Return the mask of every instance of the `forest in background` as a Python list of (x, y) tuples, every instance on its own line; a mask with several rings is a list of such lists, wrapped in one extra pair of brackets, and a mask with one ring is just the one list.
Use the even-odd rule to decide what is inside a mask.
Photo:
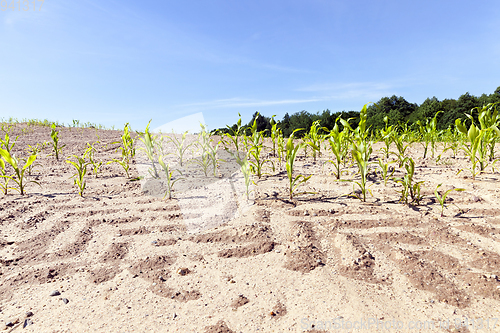
[[(457, 99), (445, 99), (441, 101), (435, 97), (428, 98), (420, 105), (408, 102), (404, 97), (399, 96), (384, 97), (374, 104), (368, 105), (367, 124), (371, 130), (377, 130), (385, 127), (384, 116), (389, 118), (388, 125), (406, 124), (411, 127), (419, 120), (423, 122), (427, 119), (431, 119), (439, 112), (437, 116), (437, 129), (442, 130), (454, 125), (456, 119), (466, 119), (466, 114), (470, 114), (472, 109), (491, 103), (500, 103), (500, 86), (491, 94), (483, 94), (479, 97), (466, 93), (462, 95)], [(286, 113), (282, 120), (275, 119), (284, 136), (288, 137), (295, 129), (301, 128), (305, 130), (297, 134), (308, 132), (314, 121), (319, 120), (321, 126), (331, 130), (335, 124), (337, 118), (350, 119), (350, 123), (353, 128), (357, 127), (359, 120), (359, 111), (347, 111), (333, 112), (328, 109), (321, 112), (311, 113), (304, 110), (290, 115)], [(263, 131), (267, 129), (266, 134), (271, 132), (273, 117), (266, 116), (255, 112), (250, 121), (246, 126), (248, 133), (257, 115), (257, 131)], [(229, 133), (228, 127), (215, 130), (221, 133)], [(237, 123), (230, 127), (236, 131)]]

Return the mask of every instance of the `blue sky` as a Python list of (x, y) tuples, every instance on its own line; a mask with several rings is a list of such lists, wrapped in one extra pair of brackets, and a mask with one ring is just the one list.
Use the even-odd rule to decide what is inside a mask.
[(209, 129), (235, 123), (240, 112), (246, 124), (255, 111), (281, 119), (286, 112), (359, 110), (366, 102), (375, 102), (385, 96), (397, 95), (419, 104), (427, 97), (456, 98), (466, 92), (476, 95), (492, 93), (500, 84), (500, 1), (494, 0), (476, 1), (364, 1), (292, 1), (176, 1), (46, 0), (28, 11), (7, 9), (0, 12), (0, 117), (38, 118), (70, 123), (75, 119), (119, 127), (129, 121), (135, 129), (144, 128), (151, 118), (153, 128), (187, 115), (202, 112)]

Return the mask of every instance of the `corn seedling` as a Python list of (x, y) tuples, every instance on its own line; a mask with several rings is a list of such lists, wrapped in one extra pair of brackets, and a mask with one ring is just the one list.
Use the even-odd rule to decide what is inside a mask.
[(443, 195), (440, 195), (438, 191), (438, 190), (442, 185), (443, 184), (439, 184), (434, 191), (434, 193), (437, 199), (441, 206), (441, 217), (444, 217), (444, 214), (445, 202), (448, 194), (453, 191), (465, 191), (465, 189), (461, 188), (453, 188), (446, 191), (445, 191)]
[(351, 152), (353, 159), (358, 167), (361, 178), (360, 181), (352, 181), (360, 188), (362, 196), (358, 196), (354, 190), (354, 184), (353, 186), (353, 195), (364, 202), (366, 201), (366, 193), (368, 192), (372, 195), (371, 191), (367, 186), (368, 177), (370, 166), (369, 162), (372, 151), (372, 146), (371, 142), (368, 138), (369, 132), (366, 126), (367, 116), (367, 104), (365, 104), (360, 112), (360, 121), (357, 128), (353, 131), (348, 121), (341, 119), (340, 120), (346, 129), (352, 133)]
[(130, 167), (130, 161), (128, 157), (129, 156), (122, 156), (122, 158), (120, 159), (113, 159), (110, 161), (106, 162), (106, 164), (117, 163), (123, 168), (126, 173), (127, 178), (130, 178), (130, 173), (129, 175)]
[(8, 133), (7, 131), (5, 134), (5, 138), (3, 139), (0, 138), (0, 147), (3, 146), (5, 150), (9, 152), (9, 154), (15, 145), (18, 138), (18, 135), (14, 140), (14, 142), (10, 143), (11, 138)]
[(208, 177), (208, 171), (211, 163), (211, 159), (209, 154), (207, 153), (209, 152), (202, 152), (199, 158), (195, 158), (190, 161), (200, 166), (206, 177)]
[(394, 138), (397, 134), (395, 130), (392, 125), (388, 127), (388, 123), (389, 119), (386, 115), (384, 118), (385, 125), (386, 124), (384, 129), (381, 129), (379, 133), (380, 137), (386, 146), (381, 148), (381, 149), (384, 154), (386, 159), (389, 158), (390, 150), (390, 146), (391, 144), (394, 140)]
[(229, 132), (224, 135), (225, 137), (229, 138), (235, 147), (237, 153), (239, 153), (239, 143), (240, 136), (244, 133), (244, 129), (241, 124), (241, 114), (238, 113), (239, 117), (239, 119), (236, 124), (236, 128), (235, 129), (227, 125), (225, 126), (228, 128)]
[(271, 128), (271, 140), (273, 145), (272, 150), (272, 156), (277, 156), (277, 152), (276, 147), (277, 149), (278, 142), (280, 135), (282, 138), (282, 133), (280, 127), (279, 129), (278, 124), (274, 119), (275, 115), (273, 115), (270, 120)]
[[(458, 150), (459, 150), (461, 141), (462, 141), (461, 133), (457, 128), (456, 126), (452, 129), (450, 125), (443, 133), (442, 138), (444, 142), (444, 146), (443, 153), (444, 153), (450, 149), (453, 153), (452, 158), (456, 158)], [(441, 155), (440, 154), (437, 159), (438, 162), (441, 157)]]
[(161, 132), (157, 136), (153, 137), (153, 143), (158, 156), (165, 156), (171, 154), (166, 152), (166, 147), (165, 142), (170, 138), (166, 138)]
[(457, 129), (461, 132), (466, 135), (469, 145), (465, 144), (461, 147), (466, 154), (469, 158), (471, 162), (471, 168), (472, 178), (475, 179), (476, 175), (480, 173), (481, 171), (476, 172), (478, 162), (481, 162), (480, 158), (478, 158), (477, 154), (481, 147), (481, 143), (484, 132), (484, 130), (480, 130), (472, 123), (469, 129), (467, 129), (464, 124), (462, 124), (460, 119), (457, 119), (455, 122)]
[(333, 128), (328, 136), (328, 141), (330, 145), (330, 148), (334, 156), (334, 159), (326, 161), (325, 163), (330, 163), (334, 165), (335, 169), (334, 173), (337, 179), (340, 180), (342, 172), (341, 165), (344, 161), (348, 152), (348, 147), (345, 143), (348, 137), (347, 129), (339, 133), (339, 128), (337, 123), (338, 117)]
[(218, 149), (221, 142), (222, 141), (220, 141), (212, 145), (211, 143), (208, 147), (208, 151), (210, 158), (212, 164), (214, 177), (217, 177), (217, 168), (219, 167), (220, 163), (221, 162), (225, 162), (224, 160), (217, 157), (218, 155)]
[(378, 161), (378, 165), (379, 165), (383, 180), (384, 180), (384, 186), (387, 186), (387, 182), (390, 176), (391, 178), (396, 170), (389, 165), (392, 163), (394, 163), (394, 161), (389, 161), (391, 162), (384, 163), (382, 159), (379, 158)]
[(3, 124), (2, 122), (1, 129), (5, 134), (9, 134), (11, 131), (13, 127), (13, 125), (9, 123), (7, 124)]
[(409, 147), (411, 143), (406, 143), (405, 141), (408, 137), (406, 133), (401, 134), (403, 135), (396, 135), (394, 138), (394, 142), (397, 149), (397, 152), (389, 152), (392, 154), (396, 156), (399, 163), (399, 167), (402, 167), (406, 158), (406, 151), (408, 147)]
[(371, 142), (367, 141), (361, 141), (359, 142), (353, 142), (351, 151), (353, 158), (356, 163), (358, 167), (361, 178), (360, 181), (352, 181), (358, 185), (361, 191), (362, 197), (357, 195), (355, 191), (353, 191), (355, 197), (356, 197), (364, 202), (366, 201), (366, 195), (368, 191), (373, 197), (372, 191), (367, 187), (368, 178), (367, 178), (369, 171), (369, 158), (372, 152)]
[(178, 181), (183, 179), (185, 178), (178, 178), (174, 179), (173, 175), (174, 171), (177, 171), (181, 176), (182, 174), (183, 173), (179, 170), (175, 169), (171, 170), (169, 165), (164, 163), (163, 158), (163, 156), (159, 156), (158, 161), (164, 172), (166, 176), (167, 191), (166, 192), (163, 198), (164, 199), (168, 194), (168, 199), (172, 199), (172, 193), (174, 184)]
[(59, 133), (54, 129), (56, 129), (56, 125), (54, 124), (52, 124), (51, 129), (52, 127), (50, 135), (52, 139), (52, 144), (55, 156), (57, 161), (59, 160), (59, 154), (60, 154), (62, 150), (66, 145), (60, 146), (59, 145), (59, 139), (58, 135)]
[[(289, 181), (289, 199), (292, 200), (295, 192), (300, 185), (308, 181), (312, 176), (305, 176), (300, 174), (294, 177), (294, 163), (298, 150), (302, 148), (305, 143), (294, 144), (294, 133), (303, 129), (297, 129), (289, 136), (286, 146), (286, 168), (287, 174)], [(313, 192), (303, 192), (297, 193), (294, 195), (309, 194)], [(312, 147), (313, 149), (316, 147)]]
[(104, 163), (101, 161), (96, 161), (94, 153), (95, 155), (96, 150), (93, 144), (87, 143), (87, 147), (88, 146), (83, 155), (84, 158), (88, 158), (90, 163), (92, 166), (92, 171), (95, 175), (97, 179), (97, 177), (100, 169)]
[(393, 178), (394, 181), (402, 185), (401, 196), (400, 202), (404, 202), (405, 204), (414, 203), (419, 206), (421, 199), (424, 197), (420, 194), (421, 192), (421, 187), (424, 181), (415, 181), (414, 177), (415, 165), (414, 161), (411, 157), (406, 157), (403, 162), (406, 172), (403, 178)]
[(132, 138), (130, 133), (131, 131), (130, 127), (128, 123), (126, 123), (124, 127), (124, 132), (122, 136), (121, 135), (122, 142), (123, 148), (122, 146), (122, 151), (123, 153), (127, 153), (131, 158), (135, 157), (135, 153), (136, 151), (134, 145), (134, 141), (136, 141)]
[(84, 178), (87, 172), (87, 166), (92, 163), (85, 161), (85, 157), (79, 157), (75, 155), (71, 155), (78, 161), (76, 162), (72, 161), (69, 159), (66, 160), (66, 162), (72, 164), (75, 168), (77, 172), (70, 178), (74, 178), (74, 184), (78, 186), (80, 196), (83, 197), (83, 193), (86, 187), (86, 183)]
[(154, 148), (155, 136), (151, 135), (149, 131), (149, 126), (151, 122), (151, 119), (147, 126), (144, 133), (140, 133), (143, 134), (138, 138), (144, 143), (145, 147), (140, 149), (144, 150), (148, 158), (152, 164), (152, 168), (149, 168), (149, 172), (153, 178), (159, 178), (159, 176), (155, 163), (155, 150)]
[[(12, 176), (8, 176), (4, 174), (1, 178), (7, 177), (18, 185), (18, 188), (13, 188), (18, 191), (24, 196), (26, 183), (34, 183), (41, 186), (38, 182), (31, 180), (26, 182), (25, 176), (25, 172), (28, 167), (36, 160), (37, 155), (32, 155), (25, 160), (24, 166), (20, 167), (18, 159), (8, 151), (4, 149), (0, 148), (0, 155), (4, 161), (11, 165), (15, 173), (16, 174)], [(5, 164), (3, 168), (5, 172)]]
[[(496, 142), (500, 136), (500, 131), (498, 128), (500, 125), (500, 116), (496, 107), (497, 103), (489, 103), (481, 108), (477, 107), (478, 113), (478, 118), (480, 125), (481, 130), (484, 130), (484, 136), (481, 142), (481, 151), (483, 151), (483, 157), (484, 159), (488, 153), (489, 160), (493, 162), (495, 155), (495, 151), (494, 151)], [(466, 115), (471, 119), (472, 119), (472, 116)]]
[(191, 163), (194, 163), (200, 166), (206, 177), (208, 177), (208, 171), (211, 165), (213, 166), (214, 177), (216, 174), (216, 169), (219, 161), (221, 160), (217, 158), (218, 143), (212, 148), (212, 134), (206, 131), (206, 127), (202, 124), (200, 124), (201, 128), (198, 138), (198, 142), (199, 150), (201, 150), (200, 158), (195, 158), (191, 160)]
[(12, 189), (12, 188), (8, 186), (10, 179), (10, 178), (7, 174), (6, 166), (4, 161), (1, 157), (0, 160), (0, 178), (4, 179), (2, 180), (4, 181), (0, 183), (0, 185), (2, 188), (5, 195), (7, 195), (8, 191), (8, 189)]
[[(248, 148), (249, 146), (248, 154), (253, 158), (250, 160), (250, 164), (252, 172), (260, 179), (263, 173), (263, 167), (265, 163), (272, 163), (272, 161), (268, 159), (264, 159), (262, 156), (262, 152), (264, 148), (263, 139), (263, 135), (264, 131), (257, 131), (257, 119), (260, 115), (257, 115), (251, 128), (251, 135), (248, 141)], [(273, 167), (274, 170), (274, 164)]]
[[(116, 150), (121, 150), (122, 155), (121, 159), (113, 159), (105, 164), (118, 163), (123, 168), (126, 173), (128, 179), (130, 176), (129, 172), (130, 168), (130, 163), (135, 154), (134, 140), (130, 134), (130, 127), (128, 123), (124, 125), (124, 131), (121, 137), (121, 143), (123, 145)], [(113, 142), (110, 144), (120, 144), (118, 140), (117, 142)]]
[[(48, 143), (49, 142), (43, 142), (42, 144), (38, 143), (34, 146), (28, 145), (28, 149), (27, 149), (31, 156), (32, 155), (36, 155), (38, 156), (43, 150)], [(32, 163), (27, 169), (29, 175), (31, 176), (33, 171), (36, 166), (41, 166), (41, 164), (37, 163)]]
[(279, 134), (277, 137), (277, 160), (280, 171), (282, 170), (282, 161), (284, 161), (286, 156), (286, 144), (285, 139), (282, 134), (281, 129), (279, 129)]
[(250, 189), (251, 177), (251, 171), (250, 164), (247, 157), (247, 155), (242, 159), (238, 153), (233, 153), (228, 149), (226, 147), (226, 151), (231, 154), (238, 164), (239, 165), (244, 178), (245, 186), (246, 190), (245, 194), (248, 201), (249, 200), (250, 192), (249, 187)]
[(186, 160), (184, 159), (186, 151), (195, 143), (193, 142), (189, 144), (186, 143), (186, 138), (188, 131), (187, 131), (182, 134), (180, 139), (179, 139), (174, 135), (176, 134), (172, 134), (172, 137), (168, 137), (169, 142), (170, 141), (174, 144), (176, 156), (178, 157), (181, 168)]
[(314, 147), (316, 148), (312, 148), (312, 151), (314, 162), (316, 162), (316, 154), (317, 152), (320, 157), (321, 155), (321, 144), (326, 138), (327, 137), (323, 134), (319, 134), (321, 130), (326, 131), (328, 131), (328, 129), (324, 127), (320, 127), (320, 121), (318, 120), (314, 121), (307, 136), (306, 137), (306, 141), (307, 141), (312, 144), (305, 147), (309, 146)]
[(429, 145), (431, 145), (432, 158), (434, 158), (435, 147), (435, 143), (439, 133), (437, 130), (437, 116), (443, 111), (438, 111), (435, 115), (430, 121), (427, 118), (424, 125), (419, 119), (416, 123), (422, 139), (423, 140), (424, 152), (423, 158), (425, 159), (427, 154)]

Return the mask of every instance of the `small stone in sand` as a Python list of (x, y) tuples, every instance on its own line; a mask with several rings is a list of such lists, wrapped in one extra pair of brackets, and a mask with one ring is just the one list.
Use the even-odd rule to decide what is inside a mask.
[(61, 300), (62, 300), (64, 304), (68, 304), (69, 302), (70, 301), (66, 298), (61, 298)]
[(55, 290), (51, 292), (50, 295), (51, 296), (56, 296), (61, 295), (59, 291), (57, 290)]
[(23, 326), (23, 328), (25, 328), (30, 325), (33, 325), (33, 321), (32, 320), (28, 318), (28, 319), (25, 320)]

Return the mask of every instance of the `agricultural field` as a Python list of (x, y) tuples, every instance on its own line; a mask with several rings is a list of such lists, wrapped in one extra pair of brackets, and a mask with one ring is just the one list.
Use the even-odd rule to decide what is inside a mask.
[[(270, 133), (257, 132), (256, 125), (246, 133), (240, 126), (226, 134), (209, 133), (202, 127), (198, 135), (134, 132), (127, 126), (122, 130), (109, 130), (92, 127), (58, 126), (45, 123), (2, 123), (0, 171), (0, 325), (7, 331), (58, 332), (280, 332), (378, 331), (388, 327), (394, 332), (413, 331), (464, 332), (500, 330), (500, 174), (495, 161), (500, 155), (498, 119), (492, 108), (480, 109), (480, 123), (458, 121), (453, 130), (437, 131), (433, 118), (413, 129), (389, 126), (377, 133), (368, 132), (365, 107), (360, 114), (359, 127), (351, 128), (348, 121), (339, 119), (334, 129), (326, 131), (316, 122), (304, 136), (298, 132), (284, 138), (275, 125)], [(366, 328), (351, 326), (364, 320)]]

